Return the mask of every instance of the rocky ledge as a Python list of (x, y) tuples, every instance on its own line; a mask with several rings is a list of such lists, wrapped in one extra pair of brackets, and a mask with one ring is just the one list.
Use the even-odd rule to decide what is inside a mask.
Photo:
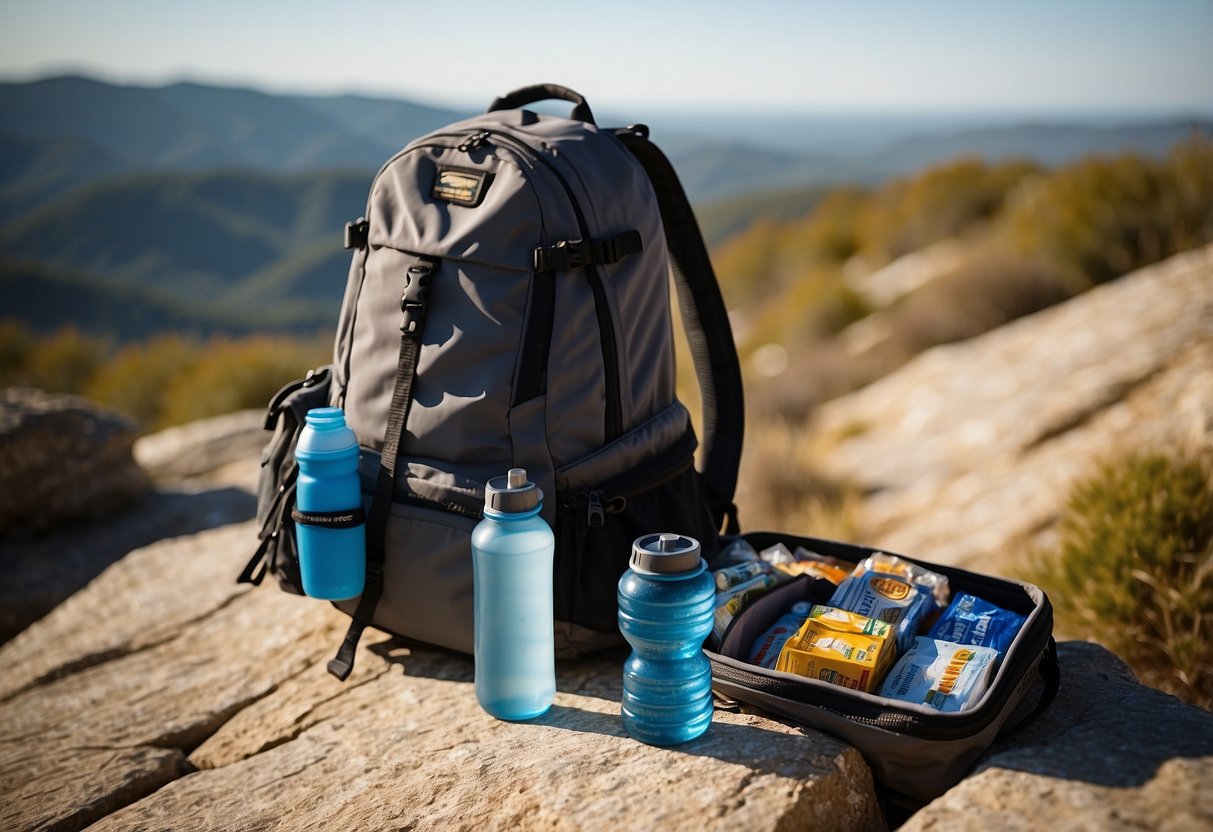
[[(839, 741), (753, 713), (718, 712), (706, 736), (673, 750), (649, 747), (627, 737), (618, 718), (621, 654), (559, 664), (556, 702), (548, 715), (528, 723), (502, 723), (481, 712), (473, 695), (471, 659), (368, 634), (350, 679), (340, 684), (323, 669), (349, 621), (329, 605), (281, 593), (269, 585), (249, 590), (232, 582), (256, 535), (251, 522), (158, 543), (134, 552), (0, 650), (5, 673), (0, 687), (0, 827), (11, 830), (500, 829), (614, 829), (759, 830), (884, 829), (897, 810), (884, 804), (861, 754)], [(971, 777), (909, 819), (908, 829), (1035, 828), (1045, 817), (1073, 828), (1196, 828), (1213, 823), (1213, 715), (1139, 684), (1116, 657), (1092, 643), (1062, 644), (1062, 692), (1043, 718), (1023, 733), (993, 746)]]
[[(909, 830), (1213, 828), (1213, 715), (1138, 683), (1120, 660), (1098, 645), (1073, 641), (1060, 644), (1061, 693), (1042, 718), (1024, 731), (996, 742), (962, 783), (910, 816), (876, 784), (861, 754), (838, 740), (751, 712), (719, 710), (707, 735), (672, 750), (646, 746), (627, 737), (618, 718), (621, 653), (558, 666), (558, 692), (552, 712), (530, 723), (503, 723), (486, 716), (474, 701), (471, 659), (367, 633), (352, 678), (340, 684), (323, 669), (343, 634), (348, 619), (326, 604), (232, 581), (256, 543), (253, 523), (243, 522), (163, 540), (133, 551), (0, 649), (0, 828), (15, 830), (526, 829), (877, 830), (903, 823)], [(1213, 249), (1184, 256), (971, 343), (929, 353), (895, 376), (830, 407), (821, 422), (847, 435), (831, 463), (870, 478), (883, 539), (895, 550), (940, 553), (991, 571), (980, 558), (1047, 524), (1059, 498), (1015, 500), (1021, 488), (1071, 478), (1105, 440), (1175, 434), (1206, 443), (1213, 431), (1208, 355), (1213, 288)], [(1017, 379), (1029, 370), (1071, 390), (1070, 406)], [(887, 417), (858, 432), (846, 424), (882, 413)], [(251, 482), (256, 460), (245, 460), (239, 483)], [(1102, 363), (1090, 344), (1103, 339)], [(1133, 348), (1107, 347), (1118, 336)], [(985, 500), (1003, 510), (980, 512)]]

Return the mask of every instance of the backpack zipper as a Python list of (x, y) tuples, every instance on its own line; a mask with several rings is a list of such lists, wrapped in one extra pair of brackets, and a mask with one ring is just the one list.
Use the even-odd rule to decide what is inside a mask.
[(489, 131), (485, 130), (480, 130), (467, 138), (458, 145), (457, 149), (462, 152), (468, 152), (479, 147), (490, 135)]
[[(450, 150), (454, 149), (466, 152), (479, 147), (489, 135), (489, 131), (481, 130), (470, 134), (463, 132), (449, 132), (430, 134), (425, 142), (407, 145), (383, 163), (373, 178), (369, 193), (373, 195), (377, 181), (387, 169), (408, 153), (424, 148), (433, 147)], [(344, 374), (347, 387), (350, 376), (351, 346), (354, 328), (351, 324), (346, 341), (343, 345), (345, 352)], [(365, 275), (365, 259), (370, 250), (369, 240), (363, 251), (362, 276), (358, 289), (360, 295)], [(371, 200), (369, 196), (363, 214), (363, 221), (369, 225), (371, 216)], [(457, 145), (449, 145), (433, 140), (442, 138), (463, 140)], [(541, 200), (534, 193), (536, 204), (540, 213), (540, 225), (544, 225)], [(344, 407), (346, 389), (342, 388), (337, 395), (338, 404)], [(533, 169), (533, 157), (529, 156), (525, 158), (529, 167)], [(357, 302), (352, 313), (356, 318), (357, 312)]]
[[(605, 396), (607, 404), (604, 422), (605, 441), (610, 442), (623, 434), (623, 427), (618, 346), (614, 325), (603, 279), (596, 266), (590, 264), (585, 267), (588, 282), (594, 297), (595, 311), (599, 328), (604, 367)], [(490, 138), (514, 151), (544, 165), (561, 185), (574, 212), (582, 239), (589, 239), (588, 223), (570, 184), (550, 159), (525, 143), (502, 131), (482, 129), (467, 138), (460, 148), (466, 143), (471, 150)], [(552, 332), (547, 332), (549, 344)]]

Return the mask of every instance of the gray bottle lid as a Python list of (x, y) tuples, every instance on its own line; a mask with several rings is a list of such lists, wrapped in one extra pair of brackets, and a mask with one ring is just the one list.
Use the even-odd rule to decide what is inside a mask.
[(522, 468), (511, 468), (506, 475), (492, 478), (486, 483), (485, 498), (485, 508), (501, 513), (519, 513), (535, 509), (542, 499), (542, 492), (536, 485), (528, 480), (526, 471)]
[(701, 547), (698, 541), (693, 538), (673, 533), (656, 533), (639, 537), (633, 543), (630, 565), (632, 570), (642, 574), (667, 575), (694, 571), (700, 566)]

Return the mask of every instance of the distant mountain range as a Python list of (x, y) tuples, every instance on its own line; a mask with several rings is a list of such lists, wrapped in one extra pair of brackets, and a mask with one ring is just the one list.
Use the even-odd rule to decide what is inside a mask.
[(324, 98), (276, 96), (248, 90), (210, 87), (183, 83), (160, 88), (123, 87), (75, 76), (18, 84), (0, 84), (0, 216), (8, 218), (82, 185), (119, 172), (239, 169), (272, 172), (354, 169), (372, 173), (384, 160), (412, 138), (468, 114), (404, 102), (347, 96)]
[[(405, 101), (354, 96), (308, 97), (181, 83), (158, 88), (113, 85), (79, 76), (0, 85), (0, 279), (5, 311), (49, 328), (56, 323), (49, 286), (68, 281), (79, 299), (84, 286), (118, 292), (123, 302), (108, 305), (92, 298), (90, 308), (156, 309), (139, 319), (182, 328), (193, 315), (195, 329), (246, 328), (238, 310), (260, 309), (263, 325), (332, 325), (344, 286), (348, 257), (339, 244), (342, 224), (361, 213), (372, 174), (384, 161), (412, 138), (473, 113), (426, 106)], [(996, 159), (1019, 155), (1052, 166), (1089, 153), (1163, 153), (1195, 129), (1213, 132), (1213, 120), (999, 124), (888, 117), (879, 119), (797, 118), (654, 118), (654, 135), (677, 167), (711, 241), (717, 241), (763, 216), (787, 217), (806, 212), (830, 183), (872, 184), (965, 153)], [(77, 303), (64, 305), (62, 318), (123, 336), (146, 329), (119, 315), (110, 322), (77, 319)]]

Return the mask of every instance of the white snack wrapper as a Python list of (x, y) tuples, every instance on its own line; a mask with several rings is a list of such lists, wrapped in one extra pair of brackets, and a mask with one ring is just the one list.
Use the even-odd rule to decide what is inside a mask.
[(914, 646), (898, 660), (886, 678), (880, 690), (880, 695), (909, 702), (925, 704), (942, 712), (954, 712), (966, 709), (977, 701), (990, 683), (998, 657), (998, 652), (992, 648), (972, 645), (964, 645), (920, 636), (915, 639)]

